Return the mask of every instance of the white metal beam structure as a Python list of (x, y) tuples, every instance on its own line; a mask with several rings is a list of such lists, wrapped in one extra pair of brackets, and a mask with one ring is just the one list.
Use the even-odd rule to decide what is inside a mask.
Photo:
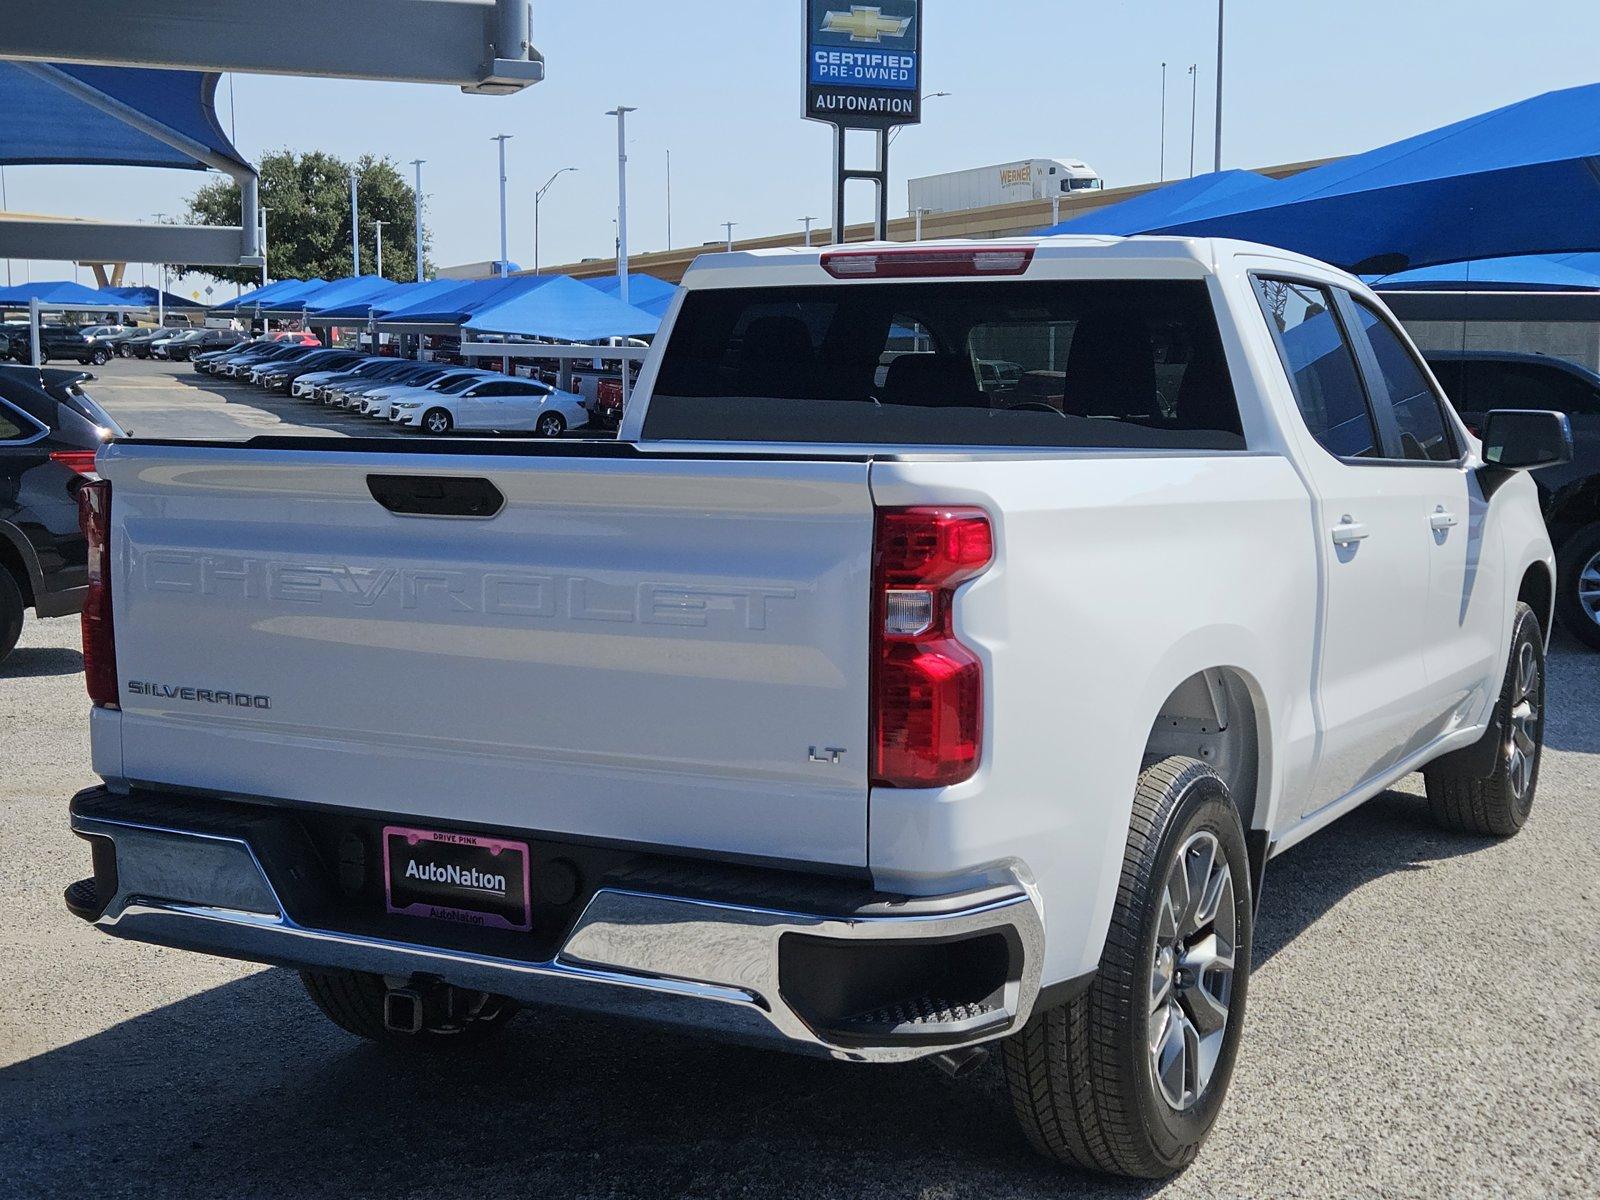
[(531, 0), (229, 0), (9, 0), (0, 27), (0, 58), (44, 62), (379, 80), (457, 85), (465, 92), (495, 95), (519, 91), (544, 79), (544, 59), (531, 43)]

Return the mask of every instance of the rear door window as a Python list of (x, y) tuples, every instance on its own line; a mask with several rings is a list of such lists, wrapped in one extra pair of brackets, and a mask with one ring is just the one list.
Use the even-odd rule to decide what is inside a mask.
[(1326, 289), (1307, 282), (1256, 276), (1253, 280), (1258, 300), (1272, 330), (1299, 408), (1309, 431), (1322, 447), (1339, 458), (1376, 458), (1382, 453), (1354, 351), (1334, 310), (1332, 297)]
[(858, 444), (1245, 449), (1239, 415), (1207, 285), (1201, 280), (1075, 281), (870, 282), (785, 288), (695, 290), (687, 295), (669, 337), (645, 419), (644, 436), (654, 440), (734, 440)]

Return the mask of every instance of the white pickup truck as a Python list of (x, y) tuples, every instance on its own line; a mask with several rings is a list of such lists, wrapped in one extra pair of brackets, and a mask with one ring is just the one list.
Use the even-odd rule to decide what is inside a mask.
[[(956, 1073), (998, 1044), (1021, 1123), (1043, 1153), (1100, 1170), (1159, 1177), (1191, 1160), (1220, 1109), (1242, 1032), (1255, 908), (1266, 862), (1409, 773), (1424, 768), (1431, 811), (1447, 827), (1510, 836), (1527, 818), (1537, 782), (1554, 561), (1526, 469), (1563, 460), (1571, 440), (1559, 413), (1496, 411), (1473, 439), (1384, 307), (1357, 280), (1316, 262), (1257, 246), (1200, 239), (1059, 239), (708, 255), (665, 320), (616, 442), (259, 438), (245, 444), (126, 440), (107, 446), (83, 498), (93, 580), (83, 619), (97, 786), (71, 801), (71, 826), (92, 845), (94, 874), (67, 890), (71, 910), (118, 937), (298, 968), (313, 1001), (344, 1029), (376, 1039), (474, 1043), (527, 1003), (617, 1013), (739, 1040), (876, 1063), (931, 1056)], [(980, 361), (1023, 367), (1007, 392), (979, 387)]]

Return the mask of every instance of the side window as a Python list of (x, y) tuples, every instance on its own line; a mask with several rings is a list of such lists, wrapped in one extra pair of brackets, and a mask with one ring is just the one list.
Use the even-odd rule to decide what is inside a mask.
[(1330, 295), (1323, 288), (1303, 282), (1257, 277), (1253, 281), (1263, 311), (1272, 328), (1300, 410), (1310, 432), (1325, 449), (1340, 458), (1380, 457), (1379, 445), (1354, 353), (1334, 312)]
[(4, 403), (0, 401), (0, 442), (31, 440), (39, 433), (39, 425)]
[(1461, 456), (1443, 413), (1441, 402), (1414, 354), (1384, 318), (1366, 302), (1356, 297), (1355, 302), (1365, 332), (1375, 356), (1399, 432), (1403, 457), (1408, 460), (1452, 462)]

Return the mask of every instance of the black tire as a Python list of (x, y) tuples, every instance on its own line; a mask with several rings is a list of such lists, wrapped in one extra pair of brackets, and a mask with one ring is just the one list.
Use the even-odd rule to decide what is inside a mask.
[[(1116, 905), (1095, 981), (1084, 994), (1034, 1014), (1026, 1026), (1003, 1044), (1005, 1073), (1016, 1116), (1034, 1149), (1067, 1165), (1121, 1175), (1159, 1179), (1181, 1170), (1194, 1159), (1223, 1104), (1243, 1028), (1253, 929), (1249, 862), (1239, 816), (1222, 780), (1200, 760), (1173, 756), (1150, 765), (1139, 777)], [(1221, 1036), (1210, 1077), (1198, 1079), (1192, 1095), (1181, 1087), (1180, 1107), (1167, 1100), (1152, 1061), (1151, 1021), (1167, 1021), (1175, 1008), (1198, 1030), (1190, 996), (1214, 965), (1192, 973), (1190, 957), (1167, 957), (1162, 926), (1167, 892), (1180, 852), (1185, 852), (1184, 880), (1195, 867), (1203, 874), (1205, 894), (1225, 863), (1233, 899), (1229, 905), (1219, 890), (1210, 930), (1221, 940), (1229, 912), (1233, 931), (1233, 967), (1226, 993), (1226, 1012), (1209, 1036)], [(1159, 1009), (1149, 1002), (1163, 961), (1171, 984)], [(1188, 1046), (1178, 1025), (1182, 1074), (1187, 1080)]]
[(1556, 616), (1563, 628), (1592, 649), (1600, 650), (1600, 610), (1593, 614), (1584, 606), (1579, 593), (1586, 583), (1591, 595), (1600, 582), (1600, 523), (1594, 523), (1582, 529), (1567, 541), (1558, 554), (1557, 577)]
[(436, 436), (449, 433), (453, 428), (453, 419), (447, 411), (441, 408), (434, 408), (426, 411), (421, 419), (420, 428), (425, 432)]
[(383, 1018), (383, 1004), (387, 986), (381, 976), (360, 972), (326, 972), (300, 971), (300, 977), (309, 996), (326, 1017), (351, 1034), (383, 1044), (431, 1048), (475, 1045), (503, 1030), (519, 1010), (514, 1002), (502, 997), (484, 996), (481, 1013), (449, 1029), (425, 1029), (417, 1033), (397, 1033), (386, 1028)]
[(49, 352), (41, 347), (39, 358), (40, 365), (47, 365), (51, 360)]
[(130, 349), (124, 344), (118, 344), (115, 348), (117, 356), (123, 358), (128, 358), (132, 355)]
[(1531, 607), (1519, 601), (1516, 608), (1505, 677), (1487, 730), (1478, 743), (1437, 759), (1423, 770), (1432, 819), (1441, 826), (1453, 831), (1501, 837), (1513, 836), (1524, 826), (1534, 801), (1542, 752), (1545, 661), (1542, 629)]
[(557, 438), (562, 436), (566, 430), (566, 423), (564, 417), (559, 413), (551, 412), (542, 415), (536, 422), (536, 434), (542, 437)]
[(24, 596), (15, 579), (5, 567), (0, 566), (0, 662), (4, 661), (14, 648), (20, 636), (24, 619), (25, 603)]
[(102, 366), (108, 362), (111, 356), (109, 352), (104, 348), (98, 348), (90, 355), (90, 361), (93, 365)]

